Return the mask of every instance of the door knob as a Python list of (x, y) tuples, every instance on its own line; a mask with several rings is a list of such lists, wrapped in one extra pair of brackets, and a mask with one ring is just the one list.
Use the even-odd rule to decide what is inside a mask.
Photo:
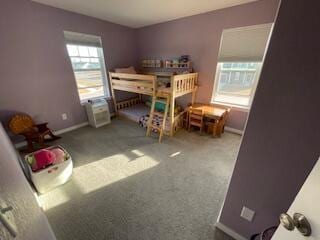
[(290, 231), (293, 231), (295, 227), (303, 236), (310, 236), (312, 231), (311, 232), (311, 228), (310, 224), (305, 216), (299, 213), (294, 213), (293, 218), (289, 215), (285, 213), (284, 213), (280, 215), (280, 222), (283, 227)]
[(290, 215), (286, 214), (287, 213), (283, 213), (281, 214), (279, 219), (282, 226), (289, 231), (293, 231), (295, 227), (293, 220)]

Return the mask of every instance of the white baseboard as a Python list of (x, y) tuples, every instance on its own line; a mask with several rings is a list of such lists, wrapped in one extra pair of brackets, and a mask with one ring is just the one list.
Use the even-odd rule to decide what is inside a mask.
[(226, 131), (237, 134), (242, 135), (243, 135), (243, 131), (238, 129), (232, 128), (226, 126), (225, 128), (225, 132)]
[(230, 228), (223, 224), (219, 222), (216, 222), (215, 225), (215, 227), (219, 229), (228, 235), (232, 237), (236, 240), (248, 240), (248, 239), (239, 234)]
[(86, 122), (82, 122), (84, 123), (79, 124), (66, 128), (52, 132), (56, 135), (60, 135), (64, 133), (72, 131), (77, 129), (88, 125), (90, 123)]
[[(77, 129), (88, 125), (90, 123), (86, 122), (85, 122), (78, 124), (70, 127), (55, 131), (52, 132), (56, 135), (60, 135), (64, 133), (72, 131)], [(21, 142), (17, 143), (14, 145), (16, 148), (20, 148), (26, 146), (27, 144), (26, 140)]]

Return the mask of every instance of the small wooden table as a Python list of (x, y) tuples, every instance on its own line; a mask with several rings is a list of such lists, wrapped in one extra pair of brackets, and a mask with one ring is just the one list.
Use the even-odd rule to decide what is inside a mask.
[[(203, 110), (204, 114), (204, 116), (208, 118), (213, 119), (219, 124), (220, 119), (221, 120), (225, 113), (230, 111), (231, 110), (219, 107), (218, 107), (208, 104), (198, 103), (196, 103), (192, 105), (192, 108), (199, 109)], [(215, 129), (217, 130), (213, 130), (213, 136), (220, 136), (221, 134), (221, 130)]]

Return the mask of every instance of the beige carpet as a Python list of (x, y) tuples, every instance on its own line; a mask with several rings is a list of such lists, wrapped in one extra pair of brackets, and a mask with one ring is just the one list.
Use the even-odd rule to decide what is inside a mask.
[(139, 127), (136, 123), (126, 120), (114, 119), (110, 125), (97, 129), (86, 127), (64, 134), (62, 139), (57, 142), (66, 148), (72, 156), (74, 163), (74, 171), (72, 179), (66, 184), (50, 192), (40, 196), (40, 201), (53, 228), (58, 240), (128, 240), (142, 240), (161, 239), (165, 240), (226, 239), (232, 239), (215, 230), (213, 226), (218, 216), (232, 171), (240, 142), (240, 136), (226, 132), (222, 138), (214, 139), (207, 135), (201, 135), (197, 132), (188, 133), (182, 129), (174, 138), (164, 138), (163, 143), (159, 144), (156, 135), (150, 138), (145, 137), (145, 130)]

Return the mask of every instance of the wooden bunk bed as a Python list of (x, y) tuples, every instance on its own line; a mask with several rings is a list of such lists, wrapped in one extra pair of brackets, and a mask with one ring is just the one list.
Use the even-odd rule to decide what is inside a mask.
[[(109, 72), (109, 77), (111, 85), (112, 95), (114, 103), (116, 114), (120, 110), (142, 103), (142, 99), (141, 95), (147, 95), (153, 98), (158, 97), (169, 98), (170, 102), (170, 110), (168, 115), (169, 125), (169, 129), (164, 130), (164, 134), (171, 136), (173, 136), (176, 131), (183, 126), (183, 118), (185, 111), (179, 112), (181, 113), (175, 115), (175, 100), (176, 98), (187, 94), (191, 94), (191, 104), (194, 103), (197, 86), (198, 73), (193, 73), (174, 75), (170, 77), (170, 87), (157, 87), (157, 76), (153, 75), (119, 73)], [(115, 96), (115, 90), (131, 92), (139, 94), (139, 98), (136, 98), (120, 102), (117, 102)]]

